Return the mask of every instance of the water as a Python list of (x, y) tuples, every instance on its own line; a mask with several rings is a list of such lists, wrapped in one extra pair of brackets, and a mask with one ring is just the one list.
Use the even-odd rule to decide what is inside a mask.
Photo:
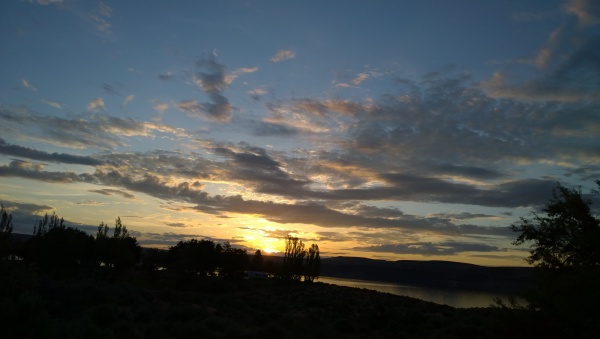
[(494, 303), (494, 298), (500, 298), (507, 301), (508, 295), (489, 292), (479, 291), (439, 289), (429, 287), (402, 285), (391, 283), (361, 280), (337, 278), (331, 277), (319, 277), (317, 281), (342, 286), (361, 288), (398, 295), (411, 297), (440, 304), (443, 304), (458, 308), (487, 307)]

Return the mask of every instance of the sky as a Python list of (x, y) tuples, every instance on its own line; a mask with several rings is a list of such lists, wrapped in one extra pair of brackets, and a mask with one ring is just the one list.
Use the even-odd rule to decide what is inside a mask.
[(390, 260), (447, 260), (494, 266), (524, 266), (528, 248), (511, 245), (517, 236), (507, 226), (543, 207), (558, 182), (569, 187), (579, 187), (586, 196), (600, 177), (600, 2), (591, 0), (543, 1), (466, 0), (372, 1), (148, 1), (10, 0), (0, 2), (0, 201), (13, 216), (14, 232), (30, 234), (41, 215), (54, 212), (69, 225), (93, 233), (101, 221), (113, 225), (117, 216), (143, 246), (166, 248), (181, 240), (208, 239), (268, 253), (284, 250), (285, 235), (298, 236), (305, 244), (318, 243), (322, 256), (348, 256)]

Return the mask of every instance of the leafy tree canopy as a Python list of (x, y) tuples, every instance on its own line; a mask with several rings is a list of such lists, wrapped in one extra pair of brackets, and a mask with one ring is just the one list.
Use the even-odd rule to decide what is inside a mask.
[[(583, 197), (580, 188), (568, 188), (558, 184), (551, 199), (542, 210), (543, 214), (533, 213), (533, 219), (520, 218), (521, 220), (511, 225), (511, 230), (521, 233), (513, 244), (520, 245), (531, 242), (530, 256), (526, 259), (529, 263), (541, 268), (594, 267), (600, 267), (600, 220), (592, 214), (590, 207), (591, 201)], [(595, 182), (600, 188), (600, 179)]]

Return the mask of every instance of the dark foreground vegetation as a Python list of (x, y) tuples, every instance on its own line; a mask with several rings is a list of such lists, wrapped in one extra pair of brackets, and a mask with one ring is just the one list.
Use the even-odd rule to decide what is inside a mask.
[(10, 275), (1, 275), (3, 290), (0, 305), (1, 338), (307, 338), (472, 338), (593, 337), (567, 321), (559, 321), (545, 313), (522, 309), (499, 308), (459, 309), (410, 298), (366, 290), (319, 283), (285, 282), (277, 279), (255, 280), (233, 280), (210, 277), (189, 276), (185, 278), (165, 271), (149, 272), (134, 270), (121, 277), (119, 281), (108, 281), (74, 278), (53, 278), (39, 274), (31, 267), (19, 263), (10, 268)]
[[(559, 186), (543, 211), (510, 226), (518, 234), (515, 244), (530, 243), (531, 254), (528, 260), (535, 268), (535, 285), (523, 295), (526, 305), (501, 300), (485, 309), (458, 309), (410, 298), (371, 291), (325, 284), (317, 282), (321, 266), (318, 246), (312, 245), (307, 251), (301, 240), (287, 236), (285, 256), (279, 263), (269, 262), (257, 251), (251, 259), (244, 250), (206, 240), (181, 241), (167, 251), (142, 250), (118, 218), (111, 236), (109, 227), (102, 222), (95, 237), (67, 226), (56, 215), (46, 216), (35, 225), (34, 235), (23, 242), (15, 242), (12, 236), (11, 214), (2, 208), (0, 212), (0, 338), (298, 338), (302, 337), (389, 338), (596, 338), (600, 337), (600, 221), (590, 210), (590, 201), (584, 199), (580, 191)], [(248, 270), (264, 272), (268, 279), (246, 279)]]

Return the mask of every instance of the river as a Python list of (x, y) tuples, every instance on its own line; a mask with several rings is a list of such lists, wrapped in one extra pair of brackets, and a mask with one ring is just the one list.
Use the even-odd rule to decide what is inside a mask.
[(494, 298), (500, 298), (507, 301), (508, 295), (482, 291), (455, 290), (451, 289), (439, 289), (428, 287), (403, 285), (391, 283), (362, 280), (327, 277), (319, 277), (317, 281), (342, 286), (361, 288), (398, 295), (411, 297), (440, 304), (443, 304), (458, 308), (487, 307), (494, 303)]

